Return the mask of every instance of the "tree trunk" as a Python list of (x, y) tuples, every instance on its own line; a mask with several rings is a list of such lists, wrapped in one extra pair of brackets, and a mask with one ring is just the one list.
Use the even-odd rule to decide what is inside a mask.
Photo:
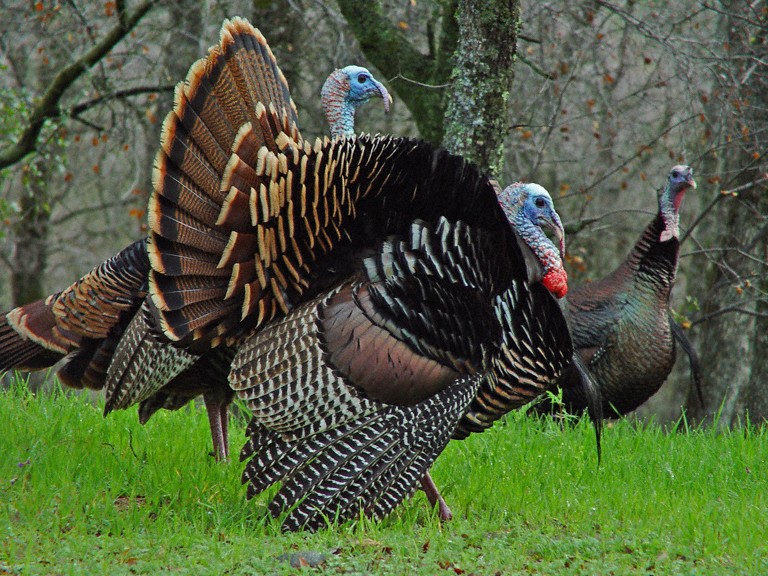
[[(756, 231), (750, 243), (755, 245), (752, 252), (763, 265), (756, 280), (754, 290), (759, 296), (755, 309), (756, 314), (750, 379), (745, 396), (746, 414), (753, 423), (768, 421), (768, 395), (765, 388), (768, 383), (768, 188), (764, 183), (755, 189), (757, 212), (752, 214), (753, 224), (752, 229)], [(768, 17), (764, 4), (759, 15), (760, 30), (749, 39), (755, 63), (760, 63), (761, 69), (752, 72), (754, 77), (750, 77), (755, 105), (751, 108), (755, 121), (753, 125), (762, 127), (750, 159), (754, 161), (754, 155), (759, 150), (761, 154), (761, 164), (755, 167), (754, 173), (758, 178), (766, 174), (765, 151), (768, 146), (768, 138), (765, 133), (768, 119)]]
[[(721, 162), (723, 171), (730, 170), (735, 174), (727, 183), (728, 188), (735, 191), (720, 200), (715, 221), (721, 223), (714, 246), (729, 247), (721, 260), (711, 266), (708, 275), (710, 290), (703, 308), (704, 321), (700, 348), (705, 380), (704, 391), (706, 407), (702, 409), (692, 397), (686, 409), (693, 420), (716, 419), (718, 426), (725, 427), (743, 422), (747, 415), (753, 421), (768, 419), (768, 396), (764, 392), (768, 379), (768, 279), (768, 193), (763, 179), (767, 169), (765, 155), (768, 139), (765, 128), (768, 123), (768, 40), (766, 36), (766, 14), (751, 11), (749, 4), (723, 1), (723, 26), (728, 48), (739, 58), (723, 58), (723, 78), (732, 78), (735, 89), (728, 94), (729, 103), (745, 103), (743, 115), (734, 116), (730, 130), (732, 143)], [(720, 178), (726, 182), (726, 173)]]
[(43, 154), (37, 154), (24, 169), (23, 188), (19, 201), (20, 211), (19, 218), (13, 223), (14, 251), (12, 257), (11, 285), (12, 303), (14, 307), (43, 298), (46, 294), (44, 279), (47, 264), (48, 246), (48, 236), (50, 217), (50, 204), (48, 190), (48, 164)]
[[(712, 287), (702, 309), (703, 316), (709, 319), (702, 324), (701, 337), (699, 348), (704, 377), (703, 393), (705, 406), (701, 407), (693, 394), (689, 395), (686, 411), (692, 421), (705, 421), (716, 418), (719, 427), (727, 427), (735, 423), (744, 416), (754, 361), (758, 360), (758, 342), (755, 334), (758, 328), (754, 287), (744, 281), (755, 274), (755, 263), (734, 249), (710, 269), (708, 285)], [(755, 221), (753, 212), (748, 207), (756, 194), (744, 194), (742, 198), (728, 198), (721, 203), (719, 220), (722, 226), (715, 245), (736, 247), (742, 249), (754, 235), (759, 224)], [(721, 312), (738, 307), (740, 312)]]
[(493, 175), (501, 174), (504, 156), (504, 140), (508, 130), (508, 108), (514, 73), (517, 37), (520, 21), (520, 9), (519, 0), (496, 0), (488, 2), (478, 2), (471, 0), (461, 0), (457, 12), (459, 38), (455, 56), (455, 65), (451, 78), (451, 89), (447, 104), (443, 145), (452, 152), (459, 154), (479, 165), (484, 172)]
[[(768, 394), (766, 394), (766, 384), (768, 384), (768, 302), (761, 300), (757, 306), (757, 312), (761, 315), (755, 319), (755, 334), (754, 345), (755, 353), (753, 357), (752, 366), (749, 383), (745, 395), (745, 400), (747, 416), (751, 422), (763, 424), (768, 420)], [(768, 263), (768, 241), (763, 237), (762, 246), (762, 258)], [(760, 289), (763, 294), (768, 293), (768, 279), (764, 278), (761, 283)]]

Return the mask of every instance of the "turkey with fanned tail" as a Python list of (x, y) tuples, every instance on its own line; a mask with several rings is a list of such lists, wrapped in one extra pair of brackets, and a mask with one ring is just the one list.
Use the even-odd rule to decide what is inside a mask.
[[(156, 165), (155, 192), (149, 204), (152, 313), (166, 337), (196, 354), (225, 345), (236, 349), (229, 383), (254, 412), (243, 457), (249, 459), (244, 475), (253, 495), (277, 480), (283, 482), (270, 510), (286, 514), (286, 528), (318, 528), (328, 519), (385, 515), (411, 492), (452, 435), (473, 400), (481, 396), (493, 402), (502, 382), (517, 383), (525, 396), (548, 390), (571, 362), (572, 350), (567, 323), (554, 296), (567, 292), (561, 258), (542, 260), (530, 240), (512, 228), (513, 205), (531, 185), (515, 185), (503, 190), (462, 159), (417, 140), (366, 135), (310, 143), (302, 139), (286, 110), (250, 102), (248, 74), (241, 67), (236, 75), (226, 64), (232, 33), (225, 27), (220, 48), (211, 52), (205, 65), (195, 68), (165, 125), (163, 146)], [(209, 148), (232, 151), (224, 167), (214, 157)], [(547, 241), (538, 221), (530, 227)], [(536, 276), (529, 271), (529, 262), (538, 262)], [(553, 232), (563, 235), (559, 220)]]

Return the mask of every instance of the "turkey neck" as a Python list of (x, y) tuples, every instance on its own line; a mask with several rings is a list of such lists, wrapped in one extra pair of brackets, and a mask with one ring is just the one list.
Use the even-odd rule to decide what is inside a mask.
[(333, 74), (328, 80), (322, 94), (322, 106), (327, 120), (329, 124), (332, 137), (342, 136), (349, 137), (355, 136), (354, 125), (354, 107), (346, 101), (346, 95), (349, 90), (349, 85), (337, 74)]
[(625, 261), (616, 272), (622, 271), (638, 280), (662, 288), (667, 295), (675, 278), (678, 263), (679, 249), (679, 240), (677, 236), (677, 214), (673, 213), (674, 223), (674, 234), (665, 239), (670, 231), (670, 217), (661, 210), (654, 219), (646, 228)]

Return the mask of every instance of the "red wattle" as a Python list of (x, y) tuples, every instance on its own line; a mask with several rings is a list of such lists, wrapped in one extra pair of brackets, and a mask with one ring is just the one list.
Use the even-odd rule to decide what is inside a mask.
[(564, 269), (560, 268), (561, 269), (553, 269), (545, 274), (542, 280), (542, 284), (557, 298), (562, 298), (568, 293), (567, 274)]

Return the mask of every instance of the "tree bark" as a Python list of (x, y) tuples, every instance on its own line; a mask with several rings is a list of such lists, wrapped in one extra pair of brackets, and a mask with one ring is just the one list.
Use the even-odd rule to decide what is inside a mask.
[(19, 203), (21, 216), (13, 223), (14, 251), (12, 256), (11, 293), (13, 306), (19, 306), (43, 298), (46, 294), (44, 283), (48, 252), (48, 236), (50, 217), (50, 206), (48, 190), (48, 182), (49, 170), (44, 155), (38, 155), (27, 165), (23, 179), (23, 189)]
[[(754, 343), (755, 353), (753, 357), (749, 383), (745, 395), (746, 415), (751, 422), (757, 424), (765, 424), (768, 420), (768, 395), (765, 390), (768, 383), (768, 302), (761, 300), (757, 306), (757, 311), (760, 315), (755, 320), (755, 336)], [(764, 261), (768, 262), (768, 243), (764, 239), (762, 254)], [(759, 288), (763, 294), (768, 293), (768, 279), (764, 278)]]
[(702, 311), (707, 321), (702, 323), (701, 356), (705, 378), (704, 393), (706, 406), (702, 409), (692, 396), (687, 405), (688, 414), (694, 421), (714, 419), (720, 428), (744, 422), (748, 416), (753, 422), (768, 419), (768, 395), (764, 392), (768, 378), (768, 276), (768, 197), (764, 177), (768, 168), (765, 157), (768, 140), (765, 128), (768, 123), (768, 99), (766, 15), (752, 11), (747, 4), (723, 1), (723, 27), (728, 47), (738, 58), (722, 58), (723, 77), (733, 79), (734, 90), (728, 93), (729, 102), (747, 103), (740, 115), (734, 115), (730, 129), (731, 145), (721, 160), (722, 170), (738, 171), (728, 183), (728, 188), (739, 192), (726, 193), (716, 208), (716, 221), (721, 223), (714, 245), (730, 248), (720, 260), (711, 266), (708, 274), (710, 290)]
[[(761, 423), (768, 421), (768, 395), (765, 388), (768, 382), (768, 190), (764, 182), (760, 187), (755, 189), (757, 213), (752, 215), (754, 235), (750, 243), (755, 245), (753, 252), (759, 261), (763, 261), (763, 269), (759, 270), (755, 285), (755, 292), (760, 295), (755, 307), (756, 314), (751, 373), (745, 397), (746, 415), (752, 422)], [(762, 154), (761, 163), (754, 167), (754, 173), (757, 178), (766, 175), (765, 151), (768, 146), (768, 138), (765, 134), (765, 128), (768, 124), (768, 32), (768, 17), (764, 6), (759, 15), (759, 30), (749, 40), (755, 61), (762, 63), (762, 70), (750, 78), (753, 94), (757, 105), (752, 108), (756, 127), (760, 126), (764, 129), (760, 133), (762, 141), (758, 141), (751, 157), (753, 161), (758, 148)]]
[(508, 130), (508, 109), (514, 74), (514, 63), (520, 18), (520, 0), (497, 0), (486, 2), (478, 2), (471, 0), (461, 0), (458, 8), (459, 38), (455, 56), (455, 65), (451, 77), (451, 87), (446, 110), (444, 147), (476, 163), (485, 172), (492, 175), (501, 175), (504, 157), (504, 140)]
[[(758, 325), (754, 314), (757, 310), (753, 289), (744, 281), (755, 274), (755, 263), (750, 259), (743, 257), (739, 250), (746, 245), (750, 236), (754, 234), (756, 225), (751, 210), (746, 206), (756, 199), (745, 194), (743, 198), (729, 198), (719, 206), (719, 219), (722, 225), (716, 244), (722, 246), (732, 246), (737, 249), (730, 252), (716, 265), (712, 265), (708, 275), (711, 289), (702, 309), (703, 316), (710, 319), (702, 323), (701, 338), (699, 347), (704, 377), (703, 392), (705, 406), (701, 407), (693, 394), (689, 395), (686, 410), (690, 419), (695, 422), (715, 420), (719, 427), (729, 427), (744, 416), (748, 391), (757, 350), (756, 332)], [(720, 313), (731, 308), (738, 308), (744, 312)]]

